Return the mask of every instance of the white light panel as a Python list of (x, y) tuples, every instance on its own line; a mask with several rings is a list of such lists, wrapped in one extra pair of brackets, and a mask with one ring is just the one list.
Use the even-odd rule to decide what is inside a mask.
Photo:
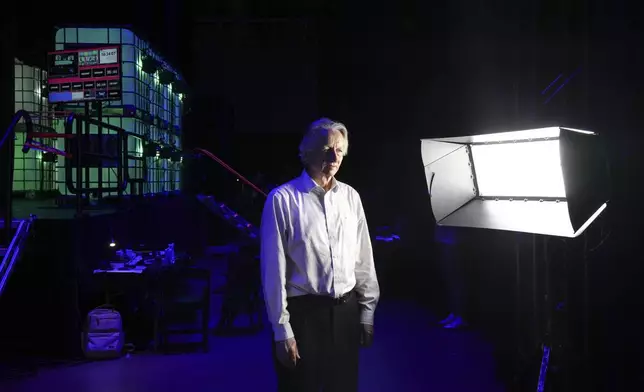
[(566, 195), (560, 157), (559, 140), (476, 145), (471, 146), (478, 187), (480, 196), (489, 197), (552, 197), (565, 198)]

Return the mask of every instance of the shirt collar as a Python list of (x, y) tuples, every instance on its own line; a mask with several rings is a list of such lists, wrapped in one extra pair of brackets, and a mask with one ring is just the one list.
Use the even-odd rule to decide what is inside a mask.
[[(323, 191), (323, 188), (316, 183), (308, 174), (304, 169), (299, 179), (299, 184), (302, 191), (309, 193), (315, 189), (318, 188)], [(330, 191), (337, 192), (338, 188), (338, 181), (334, 178), (332, 178), (332, 186)]]

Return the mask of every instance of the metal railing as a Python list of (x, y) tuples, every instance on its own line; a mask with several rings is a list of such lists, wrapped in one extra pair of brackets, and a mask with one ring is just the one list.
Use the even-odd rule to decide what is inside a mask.
[[(62, 134), (54, 132), (48, 127), (35, 127), (29, 112), (20, 109), (14, 116), (9, 126), (0, 140), (0, 150), (6, 148), (5, 160), (0, 165), (6, 171), (6, 184), (1, 184), (0, 190), (4, 190), (4, 227), (10, 227), (12, 221), (14, 156), (15, 143), (14, 138), (15, 129), (20, 120), (24, 119), (26, 131), (25, 143), (22, 149), (23, 153), (28, 153), (32, 148), (56, 154), (74, 160), (74, 167), (70, 164), (65, 164), (65, 185), (70, 193), (77, 196), (77, 211), (82, 213), (83, 196), (93, 193), (117, 192), (120, 198), (127, 187), (128, 183), (139, 184), (142, 193), (142, 185), (146, 182), (147, 164), (145, 157), (129, 155), (128, 146), (128, 137), (143, 139), (143, 137), (111, 124), (100, 121), (101, 115), (98, 120), (82, 114), (72, 113), (65, 118), (64, 126), (65, 132)], [(99, 170), (98, 183), (96, 187), (83, 186), (83, 177), (89, 182), (87, 173), (83, 176), (83, 157), (93, 156), (102, 160), (111, 160), (116, 162), (117, 187), (103, 187), (102, 170)], [(99, 138), (104, 129), (116, 132), (116, 156), (88, 151), (83, 151), (83, 138), (90, 138), (89, 125), (95, 125), (98, 129)], [(142, 162), (142, 168), (143, 178), (130, 178), (128, 160), (137, 160)], [(65, 151), (38, 143), (33, 139), (58, 139), (62, 137), (65, 141)], [(6, 242), (11, 241), (11, 233), (6, 233)], [(74, 180), (74, 170), (76, 170), (76, 179)]]
[[(102, 121), (85, 115), (71, 112), (65, 119), (64, 126), (64, 134), (35, 132), (28, 132), (23, 153), (28, 152), (30, 148), (37, 148), (57, 154), (73, 161), (73, 165), (68, 163), (65, 166), (65, 185), (69, 193), (76, 195), (78, 213), (82, 212), (83, 196), (95, 193), (100, 197), (103, 193), (116, 192), (120, 199), (127, 188), (128, 184), (139, 184), (142, 189), (142, 184), (146, 182), (147, 164), (145, 157), (130, 155), (128, 149), (128, 143), (129, 137), (144, 138), (122, 128)], [(101, 169), (98, 173), (98, 185), (94, 187), (86, 186), (89, 182), (89, 172), (83, 170), (88, 168), (83, 158), (92, 157), (116, 162), (116, 186), (105, 187)], [(110, 155), (103, 151), (95, 152), (83, 150), (83, 141), (87, 139), (89, 145), (89, 125), (97, 126), (99, 138), (103, 135), (102, 130), (116, 131), (116, 155)], [(64, 151), (44, 147), (34, 144), (33, 138), (63, 138), (65, 142), (65, 147)], [(130, 178), (128, 160), (137, 160), (142, 162), (142, 168), (143, 178)], [(86, 187), (82, 186), (85, 179)], [(139, 193), (143, 193), (141, 188)], [(99, 169), (103, 167), (99, 165)]]
[(12, 240), (11, 226), (13, 221), (13, 212), (12, 208), (13, 204), (13, 184), (14, 162), (14, 154), (15, 144), (14, 137), (15, 127), (21, 119), (24, 119), (27, 132), (32, 134), (34, 128), (32, 119), (28, 112), (24, 110), (20, 110), (15, 113), (9, 126), (0, 140), (0, 153), (3, 147), (6, 148), (5, 161), (0, 163), (0, 167), (4, 167), (6, 171), (6, 184), (0, 184), (0, 190), (4, 189), (5, 193), (3, 198), (5, 203), (4, 210), (4, 222), (3, 227), (5, 227), (5, 242), (8, 243)]
[[(14, 269), (16, 263), (20, 256), (35, 217), (33, 216), (27, 220), (13, 221), (8, 227), (3, 222), (2, 227), (6, 232), (13, 233), (13, 238), (9, 243), (7, 248), (0, 248), (0, 257), (2, 257), (0, 264), (0, 298), (6, 287), (9, 278)], [(15, 228), (15, 234), (13, 231)]]

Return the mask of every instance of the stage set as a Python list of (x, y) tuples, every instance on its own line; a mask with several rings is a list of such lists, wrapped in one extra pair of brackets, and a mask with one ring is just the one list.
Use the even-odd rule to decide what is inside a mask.
[[(187, 364), (185, 356), (175, 357), (162, 354), (196, 352), (192, 366), (200, 373), (205, 365), (220, 362), (219, 368), (229, 379), (215, 373), (193, 385), (193, 389), (210, 389), (214, 383), (224, 390), (250, 390), (234, 372), (250, 365), (233, 366), (228, 355), (239, 351), (230, 345), (241, 339), (244, 353), (258, 360), (263, 356), (248, 353), (266, 334), (259, 282), (257, 215), (269, 189), (258, 187), (212, 153), (203, 149), (182, 150), (182, 117), (189, 88), (179, 73), (145, 41), (129, 29), (69, 27), (57, 29), (53, 50), (47, 54), (47, 70), (15, 60), (15, 115), (0, 139), (2, 155), (2, 229), (0, 283), (0, 308), (10, 321), (0, 325), (0, 374), (4, 390), (41, 389), (43, 384), (85, 390), (88, 385), (74, 381), (93, 366), (106, 377), (115, 369), (107, 359), (137, 360), (141, 384), (131, 384), (132, 376), (122, 373), (112, 386), (119, 390), (148, 388), (160, 360)], [(223, 204), (215, 195), (182, 193), (182, 178), (185, 170), (203, 171), (205, 161), (227, 171), (243, 189), (243, 194)], [(373, 238), (388, 252), (394, 252), (401, 238), (384, 227)], [(262, 385), (273, 384), (270, 366), (262, 377), (250, 381)], [(48, 382), (43, 376), (51, 370), (65, 378)], [(250, 217), (237, 213), (244, 208)]]
[[(190, 91), (181, 74), (145, 41), (126, 28), (58, 28), (46, 70), (15, 60), (15, 120), (2, 130), (2, 229), (0, 281), (0, 309), (5, 316), (0, 327), (0, 373), (5, 379), (2, 391), (40, 390), (53, 385), (68, 391), (97, 390), (273, 390), (275, 383), (270, 352), (270, 330), (264, 327), (264, 306), (259, 282), (257, 212), (270, 188), (254, 184), (212, 153), (202, 149), (183, 150), (182, 121), (185, 100)], [(431, 207), (437, 226), (456, 228), (473, 236), (492, 231), (508, 231), (506, 246), (516, 262), (515, 275), (504, 277), (517, 287), (513, 299), (516, 310), (506, 321), (513, 326), (501, 350), (475, 328), (454, 333), (437, 325), (437, 320), (407, 288), (422, 280), (400, 285), (394, 262), (405, 257), (404, 236), (389, 227), (371, 228), (384, 300), (376, 314), (376, 343), (361, 361), (361, 391), (491, 391), (514, 390), (551, 391), (580, 385), (578, 375), (590, 371), (588, 322), (587, 245), (581, 235), (611, 208), (606, 160), (598, 133), (561, 126), (463, 137), (421, 140), (417, 162), (424, 168)], [(220, 201), (217, 194), (187, 194), (182, 186), (187, 170), (198, 170), (204, 160), (222, 167), (254, 194), (250, 200)], [(567, 300), (568, 289), (557, 271), (562, 259), (581, 260), (578, 300)], [(570, 324), (580, 325), (580, 333), (569, 337)], [(557, 252), (565, 241), (567, 253)]]

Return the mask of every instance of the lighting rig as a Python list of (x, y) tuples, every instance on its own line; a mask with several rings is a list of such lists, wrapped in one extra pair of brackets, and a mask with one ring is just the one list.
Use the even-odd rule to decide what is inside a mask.
[[(534, 247), (538, 238), (543, 239), (544, 253), (542, 260), (544, 269), (543, 298), (545, 320), (541, 320), (544, 332), (541, 346), (542, 356), (536, 391), (543, 392), (553, 350), (559, 355), (563, 355), (564, 343), (555, 339), (556, 333), (552, 329), (553, 316), (557, 306), (552, 297), (547, 242), (547, 237), (560, 237), (575, 238), (581, 235), (607, 207), (609, 199), (608, 170), (598, 133), (565, 127), (549, 127), (537, 129), (451, 138), (425, 139), (421, 140), (421, 151), (433, 214), (438, 225), (510, 231), (532, 234)], [(535, 250), (533, 263), (537, 263)], [(584, 305), (588, 309), (588, 298)]]

